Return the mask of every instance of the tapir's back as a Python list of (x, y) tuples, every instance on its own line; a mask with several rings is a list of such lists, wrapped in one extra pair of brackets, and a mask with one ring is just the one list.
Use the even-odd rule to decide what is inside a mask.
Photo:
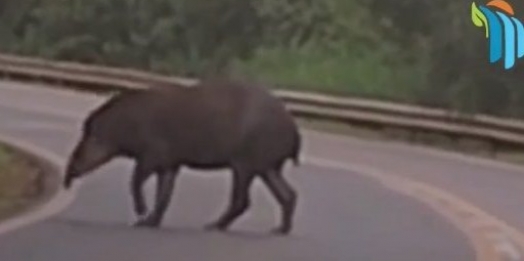
[(241, 86), (214, 84), (203, 84), (196, 87), (178, 87), (125, 92), (114, 97), (90, 115), (85, 125), (86, 132), (112, 143), (129, 153), (136, 154), (149, 149), (154, 145), (154, 149), (173, 154), (183, 152), (187, 158), (198, 158), (204, 160), (210, 160), (220, 155), (227, 157), (232, 154), (248, 130), (244, 122), (249, 111), (250, 103), (249, 91)]

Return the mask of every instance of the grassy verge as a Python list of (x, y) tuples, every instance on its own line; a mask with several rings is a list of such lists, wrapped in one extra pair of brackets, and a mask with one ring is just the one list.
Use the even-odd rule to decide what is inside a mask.
[(0, 145), (0, 220), (9, 218), (23, 210), (33, 202), (38, 199), (42, 191), (42, 175), (39, 167), (23, 155), (5, 146)]
[(234, 68), (244, 74), (250, 75), (273, 83), (277, 83), (285, 88), (298, 90), (318, 92), (335, 95), (345, 95), (412, 103), (416, 101), (420, 93), (424, 89), (427, 70), (427, 66), (421, 62), (413, 63), (408, 65), (400, 64), (392, 64), (389, 52), (379, 50), (375, 52), (339, 51), (335, 52), (321, 51), (312, 48), (294, 49), (263, 49), (259, 50), (254, 58), (246, 62), (237, 62)]

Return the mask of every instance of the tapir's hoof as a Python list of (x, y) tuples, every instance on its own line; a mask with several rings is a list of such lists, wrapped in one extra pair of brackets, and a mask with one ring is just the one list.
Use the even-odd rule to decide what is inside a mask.
[(207, 231), (224, 231), (228, 228), (224, 226), (217, 223), (211, 223), (206, 225), (205, 224), (204, 229)]
[(277, 235), (280, 236), (284, 236), (289, 234), (291, 229), (289, 228), (282, 227), (278, 227), (276, 228), (275, 228), (271, 230), (271, 234)]
[(152, 218), (146, 218), (148, 217), (141, 219), (137, 221), (132, 225), (135, 227), (141, 227), (156, 228), (160, 226), (160, 222), (157, 221)]

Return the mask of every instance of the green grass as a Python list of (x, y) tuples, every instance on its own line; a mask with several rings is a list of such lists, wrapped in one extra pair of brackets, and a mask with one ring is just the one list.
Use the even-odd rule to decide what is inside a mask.
[(423, 85), (426, 74), (426, 66), (420, 64), (404, 65), (388, 65), (386, 59), (388, 54), (384, 51), (370, 52), (359, 52), (354, 51), (338, 52), (315, 51), (304, 48), (296, 50), (283, 50), (279, 49), (259, 50), (255, 58), (247, 62), (238, 62), (235, 67), (242, 72), (271, 82), (280, 84), (287, 88), (300, 90), (320, 92), (329, 94), (368, 97), (406, 102), (414, 101)]
[(3, 146), (0, 146), (0, 220), (9, 217), (20, 210), (39, 196), (39, 170), (33, 165), (23, 156)]

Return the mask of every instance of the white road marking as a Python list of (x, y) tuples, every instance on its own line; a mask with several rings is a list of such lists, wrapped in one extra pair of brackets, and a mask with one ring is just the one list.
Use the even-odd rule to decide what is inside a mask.
[[(517, 230), (511, 227), (514, 233), (506, 232), (507, 225), (487, 213), (464, 201), (458, 199), (447, 192), (433, 187), (426, 184), (381, 171), (377, 169), (365, 165), (353, 164), (349, 165), (341, 162), (325, 159), (310, 157), (304, 162), (322, 167), (331, 168), (342, 170), (372, 178), (380, 182), (388, 188), (400, 193), (421, 201), (426, 204), (435, 206), (441, 210), (447, 212), (446, 217), (452, 216), (457, 222), (461, 230), (466, 232), (471, 239), (489, 240), (490, 247), (500, 255), (498, 258), (504, 256), (513, 261), (522, 260), (524, 246), (522, 243), (524, 236), (519, 232), (515, 233)], [(479, 260), (492, 260), (489, 255), (481, 256)], [(472, 215), (464, 216), (465, 211)], [(513, 239), (517, 240), (520, 244), (515, 244)], [(484, 231), (485, 228), (490, 228), (489, 232)]]
[[(0, 235), (2, 235), (15, 230), (32, 224), (47, 218), (61, 211), (74, 201), (78, 189), (81, 184), (79, 181), (78, 185), (73, 187), (67, 191), (60, 189), (56, 195), (47, 202), (30, 210), (26, 213), (1, 222), (0, 225)], [(62, 158), (48, 150), (43, 149), (30, 143), (2, 134), (0, 134), (0, 140), (29, 152), (58, 167), (63, 166), (64, 162)]]
[(489, 233), (486, 237), (490, 240), (492, 241), (495, 246), (496, 251), (509, 258), (513, 261), (517, 261), (522, 260), (522, 256), (518, 249), (506, 233), (500, 232), (492, 232), (494, 233)]

